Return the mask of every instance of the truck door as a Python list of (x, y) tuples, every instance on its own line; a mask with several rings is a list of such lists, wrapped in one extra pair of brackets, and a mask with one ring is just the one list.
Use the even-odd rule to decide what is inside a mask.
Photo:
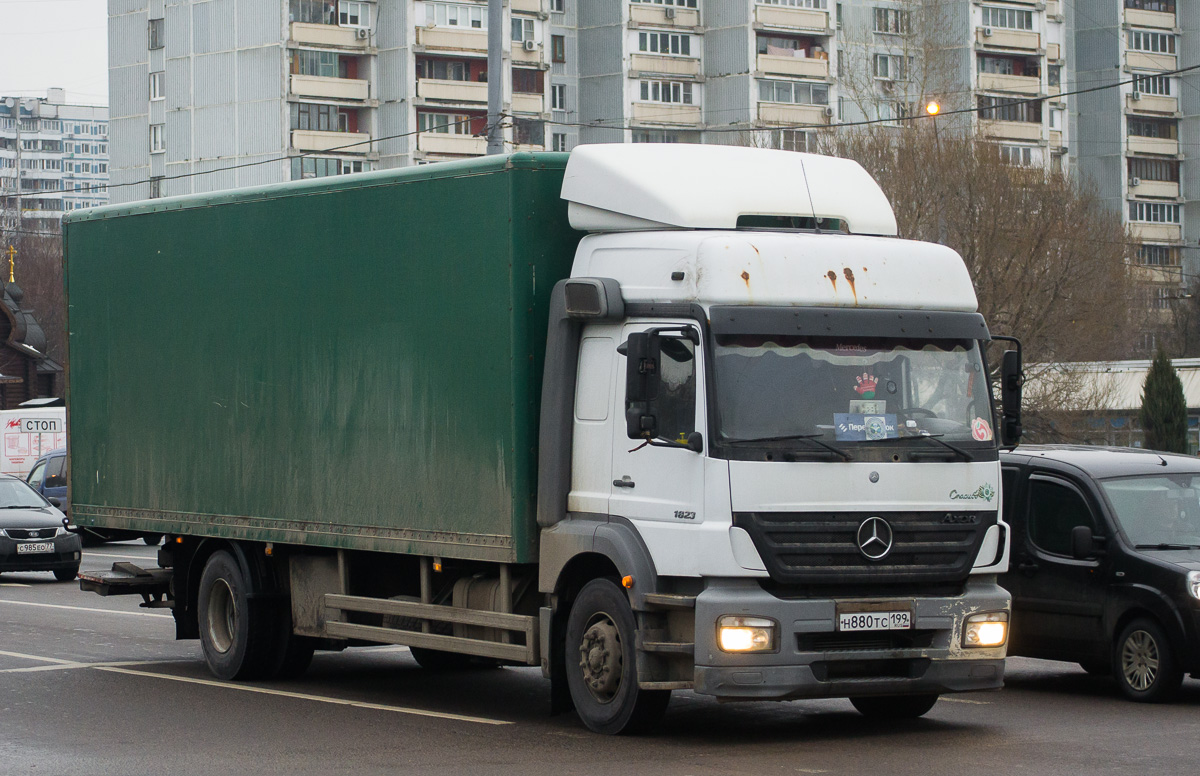
[[(613, 424), (613, 481), (609, 513), (636, 521), (685, 524), (702, 519), (701, 509), (704, 498), (704, 455), (682, 447), (652, 446), (639, 439), (629, 439), (625, 422), (625, 381), (627, 358), (618, 358), (616, 414), (621, 421)], [(702, 385), (703, 349), (684, 337), (664, 335), (659, 369), (661, 381), (658, 397), (651, 405), (657, 421), (657, 437), (681, 443), (693, 432), (703, 432), (704, 403)], [(656, 324), (629, 324), (624, 327), (622, 342), (632, 333), (654, 328)]]
[(1020, 628), (1023, 653), (1058, 659), (1081, 661), (1089, 659), (1099, 650), (1102, 654), (1107, 644), (1102, 631), (1103, 581), (1098, 558), (1074, 559), (1071, 552), (1071, 533), (1074, 526), (1088, 525), (1096, 536), (1105, 536), (1106, 532), (1082, 490), (1073, 483), (1055, 476), (1034, 473), (1029, 478), (1021, 504), (1025, 512), (1024, 530), (1020, 532), (1020, 549), (1014, 548), (1016, 572), (1021, 578), (1014, 591), (1014, 630)]

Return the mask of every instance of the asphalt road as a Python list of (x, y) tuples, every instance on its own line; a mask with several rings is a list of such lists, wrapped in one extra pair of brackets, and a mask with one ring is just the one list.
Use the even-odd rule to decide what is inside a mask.
[[(548, 686), (537, 669), (498, 669), (441, 675), (420, 669), (402, 647), (381, 647), (318, 655), (309, 673), (299, 680), (249, 684), (220, 682), (206, 672), (196, 641), (176, 642), (168, 613), (138, 608), (133, 598), (101, 598), (42, 573), (0, 576), (0, 774), (173, 774), (523, 774), (845, 774), (1143, 774), (1194, 773), (1196, 766), (1200, 681), (1188, 679), (1178, 702), (1162, 706), (1135, 705), (1119, 698), (1113, 680), (1092, 678), (1073, 665), (1010, 659), (1005, 691), (946, 697), (921, 721), (888, 725), (868, 723), (843, 700), (722, 705), (689, 693), (675, 693), (664, 727), (652, 736), (609, 738), (588, 733), (573, 715), (548, 716)], [(84, 569), (108, 568), (114, 560), (141, 560), (153, 566), (154, 549), (132, 542), (85, 550)]]

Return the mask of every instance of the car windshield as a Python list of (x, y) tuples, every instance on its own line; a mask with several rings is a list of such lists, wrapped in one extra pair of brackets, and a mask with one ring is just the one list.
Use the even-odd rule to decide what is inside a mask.
[(1124, 533), (1133, 544), (1143, 546), (1200, 545), (1200, 475), (1153, 475), (1104, 480), (1101, 484)]
[(932, 435), (947, 442), (994, 446), (988, 383), (977, 343), (969, 340), (934, 340), (879, 338), (721, 335), (716, 338), (715, 365), (720, 439), (728, 441), (807, 435), (837, 443), (863, 443)]
[(33, 508), (41, 508), (48, 504), (42, 497), (23, 482), (15, 479), (0, 480), (0, 509)]

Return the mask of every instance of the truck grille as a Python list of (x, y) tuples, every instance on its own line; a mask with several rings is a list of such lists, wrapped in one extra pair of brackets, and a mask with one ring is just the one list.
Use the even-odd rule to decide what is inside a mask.
[[(914, 583), (939, 583), (961, 581), (968, 575), (986, 531), (996, 520), (995, 512), (898, 512), (776, 513), (735, 513), (734, 524), (749, 533), (773, 581), (784, 584), (909, 582)], [(857, 541), (858, 528), (868, 517), (882, 517), (894, 533), (891, 550), (880, 560), (869, 560), (860, 550)]]

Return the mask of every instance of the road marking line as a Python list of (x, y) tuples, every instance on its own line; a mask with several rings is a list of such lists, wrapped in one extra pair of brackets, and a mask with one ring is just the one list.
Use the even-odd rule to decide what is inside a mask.
[(958, 698), (951, 698), (942, 696), (940, 699), (942, 701), (956, 703), (962, 703), (976, 705), (991, 705), (991, 702), (982, 701)]
[(0, 650), (0, 655), (5, 656), (56, 664), (75, 665), (80, 665), (77, 661), (73, 661), (21, 653)]
[(82, 558), (85, 560), (92, 558), (111, 558), (141, 561), (155, 562), (156, 558), (150, 555), (140, 556), (120, 554), (101, 553), (97, 553), (85, 551)]
[(513, 725), (511, 721), (500, 720), (404, 707), (386, 705), (321, 696), (225, 682), (221, 681), (169, 675), (126, 668), (95, 665), (96, 670), (177, 681), (181, 682), (303, 700), (307, 700), (365, 709), (387, 711), (404, 714), (498, 726)]
[(25, 583), (16, 583), (6, 582), (4, 583), (0, 583), (0, 587), (11, 587), (26, 588), (32, 586)]
[[(74, 663), (66, 661), (62, 664), (27, 667), (23, 668), (0, 669), (0, 674), (9, 673), (24, 673), (67, 670), (73, 670), (90, 668), (131, 666), (162, 663), (167, 662), (183, 662), (185, 661), (140, 661), (121, 661), (90, 663)], [(46, 659), (44, 658), (30, 658), (34, 659)]]
[(151, 612), (132, 612), (117, 610), (49, 604), (45, 603), (17, 601), (0, 599), (0, 604), (8, 604), (78, 611), (92, 612), (108, 614), (132, 616), (140, 616), (160, 618), (172, 618), (172, 615), (149, 613)]

